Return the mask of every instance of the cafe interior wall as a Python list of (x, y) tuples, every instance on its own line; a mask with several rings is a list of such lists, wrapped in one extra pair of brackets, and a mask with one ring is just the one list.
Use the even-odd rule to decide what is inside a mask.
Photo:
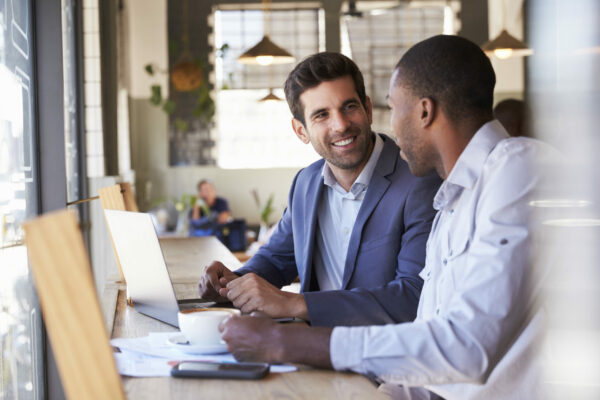
[(234, 216), (245, 218), (251, 224), (259, 224), (259, 213), (251, 195), (251, 190), (257, 189), (262, 201), (273, 193), (276, 211), (273, 218), (279, 218), (286, 204), (289, 187), (298, 168), (242, 169), (224, 169), (213, 166), (169, 166), (168, 141), (168, 116), (160, 109), (151, 105), (148, 100), (150, 96), (150, 85), (160, 82), (163, 93), (168, 93), (167, 77), (150, 77), (144, 73), (144, 65), (152, 63), (163, 69), (167, 69), (167, 0), (158, 0), (150, 2), (142, 0), (130, 0), (130, 15), (136, 15), (130, 22), (129, 48), (131, 49), (130, 61), (130, 114), (132, 165), (136, 172), (136, 189), (138, 203), (142, 209), (149, 209), (159, 200), (168, 196), (178, 198), (183, 194), (195, 194), (196, 183), (203, 178), (212, 180), (218, 193), (229, 201)]
[[(128, 0), (130, 18), (128, 44), (130, 51), (130, 121), (132, 166), (136, 174), (136, 189), (138, 203), (143, 210), (149, 209), (159, 200), (168, 196), (177, 198), (186, 193), (194, 193), (197, 181), (204, 178), (210, 179), (214, 182), (218, 194), (228, 199), (234, 215), (245, 219), (252, 224), (259, 223), (259, 214), (250, 193), (252, 189), (257, 189), (263, 200), (273, 193), (276, 211), (273, 218), (278, 218), (285, 208), (289, 186), (299, 168), (237, 169), (225, 169), (214, 166), (169, 166), (168, 131), (168, 116), (160, 109), (151, 105), (149, 101), (151, 84), (160, 83), (163, 93), (168, 93), (168, 82), (166, 76), (151, 77), (143, 72), (145, 64), (152, 63), (162, 69), (168, 69), (167, 18), (167, 0), (157, 0), (150, 2), (142, 0)], [(523, 60), (511, 60), (493, 61), (498, 74), (498, 83), (496, 101), (509, 97), (523, 98)], [(522, 15), (519, 10), (523, 0), (509, 0), (507, 6), (517, 9), (507, 12), (509, 23), (508, 28), (517, 35), (522, 34)], [(501, 0), (489, 0), (489, 33), (494, 34), (501, 29)], [(467, 15), (465, 8), (474, 4), (474, 0), (462, 0), (462, 15)]]

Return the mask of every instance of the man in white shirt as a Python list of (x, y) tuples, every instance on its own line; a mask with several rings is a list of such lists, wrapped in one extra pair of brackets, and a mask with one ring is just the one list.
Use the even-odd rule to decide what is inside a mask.
[(530, 280), (529, 248), (531, 241), (529, 198), (541, 178), (541, 171), (535, 168), (534, 162), (553, 154), (544, 144), (526, 138), (510, 138), (499, 122), (493, 119), (492, 109), (495, 75), (489, 60), (475, 44), (463, 38), (439, 35), (417, 44), (401, 58), (391, 79), (388, 102), (392, 112), (392, 127), (404, 157), (414, 175), (420, 176), (435, 169), (445, 181), (434, 198), (434, 207), (438, 210), (427, 245), (426, 264), (420, 276), (425, 280), (415, 322), (382, 326), (321, 328), (279, 325), (261, 316), (232, 318), (223, 324), (223, 338), (237, 359), (258, 359), (273, 362), (297, 362), (367, 374), (386, 384), (385, 391), (397, 398), (435, 398), (436, 394), (447, 399), (538, 398), (539, 394), (536, 348), (542, 332), (543, 312), (535, 307), (538, 294)]

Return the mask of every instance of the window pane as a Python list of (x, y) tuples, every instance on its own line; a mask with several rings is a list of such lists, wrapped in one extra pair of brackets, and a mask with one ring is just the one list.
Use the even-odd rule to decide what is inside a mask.
[[(320, 158), (311, 146), (303, 144), (296, 136), (291, 127), (291, 114), (285, 101), (260, 103), (257, 101), (269, 92), (264, 90), (227, 90), (219, 91), (217, 97), (218, 104), (228, 105), (226, 109), (220, 107), (217, 115), (219, 140), (218, 154), (219, 166), (225, 168), (258, 168), (304, 166)], [(274, 91), (277, 96), (283, 97), (283, 91), (279, 89)]]
[[(67, 193), (67, 201), (71, 202), (80, 199), (80, 175), (79, 152), (80, 144), (77, 95), (77, 73), (76, 20), (75, 0), (62, 0), (62, 32), (64, 97), (65, 154)], [(100, 81), (99, 68), (88, 68), (86, 72), (86, 80)], [(87, 10), (83, 14), (87, 25), (92, 24), (94, 15)], [(86, 67), (96, 66), (93, 62), (87, 62)], [(99, 93), (96, 98), (100, 98)]]
[(268, 33), (272, 41), (292, 54), (298, 61), (319, 51), (319, 9), (272, 10), (265, 25), (262, 11), (236, 10), (218, 11), (215, 16), (215, 49), (227, 44), (229, 48), (224, 55), (217, 54), (215, 70), (217, 92), (216, 99), (218, 146), (218, 166), (225, 168), (303, 167), (319, 158), (311, 146), (304, 145), (298, 140), (291, 127), (291, 114), (285, 101), (263, 103), (258, 101), (269, 93), (269, 88), (273, 88), (276, 95), (284, 99), (282, 87), (287, 76), (296, 63), (265, 66), (240, 64), (237, 59), (241, 54), (256, 44), (262, 37), (264, 32)]
[(29, 1), (7, 2), (0, 1), (0, 89), (0, 167), (0, 358), (0, 393), (11, 399), (35, 399), (42, 379), (41, 348), (41, 321), (36, 297), (27, 265), (27, 255), (25, 247), (21, 244), (23, 237), (21, 225), (25, 219), (37, 214), (36, 165), (34, 142), (33, 100), (34, 96), (32, 58), (31, 5)]
[[(363, 73), (367, 92), (376, 107), (385, 107), (389, 81), (394, 65), (406, 50), (420, 41), (443, 32), (444, 24), (444, 6), (419, 6), (397, 5), (373, 14), (365, 11), (360, 18), (342, 18), (342, 28), (347, 32), (350, 48), (344, 52), (355, 61)], [(359, 10), (367, 7), (368, 3), (357, 3)]]

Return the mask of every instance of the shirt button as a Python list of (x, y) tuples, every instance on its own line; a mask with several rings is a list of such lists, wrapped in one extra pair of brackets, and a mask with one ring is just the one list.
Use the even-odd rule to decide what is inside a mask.
[(449, 212), (450, 215), (453, 215), (454, 211), (454, 209), (450, 209)]
[(442, 261), (444, 265), (447, 265), (447, 260), (445, 257)]
[(435, 311), (435, 312), (438, 316), (440, 313), (440, 309), (438, 306)]

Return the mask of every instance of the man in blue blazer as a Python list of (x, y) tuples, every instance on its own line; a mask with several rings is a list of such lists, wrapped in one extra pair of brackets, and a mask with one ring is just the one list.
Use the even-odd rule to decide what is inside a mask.
[[(210, 265), (199, 282), (200, 296), (219, 301), (230, 301), (244, 312), (261, 311), (273, 317), (298, 317), (320, 326), (383, 324), (414, 320), (423, 281), (418, 275), (424, 264), (426, 242), (434, 215), (432, 200), (441, 182), (436, 173), (420, 179), (412, 175), (406, 163), (399, 157), (399, 149), (389, 137), (371, 132), (372, 104), (365, 91), (362, 75), (353, 61), (338, 53), (325, 52), (310, 56), (295, 67), (285, 83), (286, 97), (293, 115), (292, 125), (297, 136), (305, 143), (310, 143), (323, 158), (300, 171), (294, 179), (289, 195), (287, 208), (270, 240), (244, 266), (233, 273), (218, 261)], [(279, 290), (297, 277), (301, 278), (301, 294), (296, 294)]]

